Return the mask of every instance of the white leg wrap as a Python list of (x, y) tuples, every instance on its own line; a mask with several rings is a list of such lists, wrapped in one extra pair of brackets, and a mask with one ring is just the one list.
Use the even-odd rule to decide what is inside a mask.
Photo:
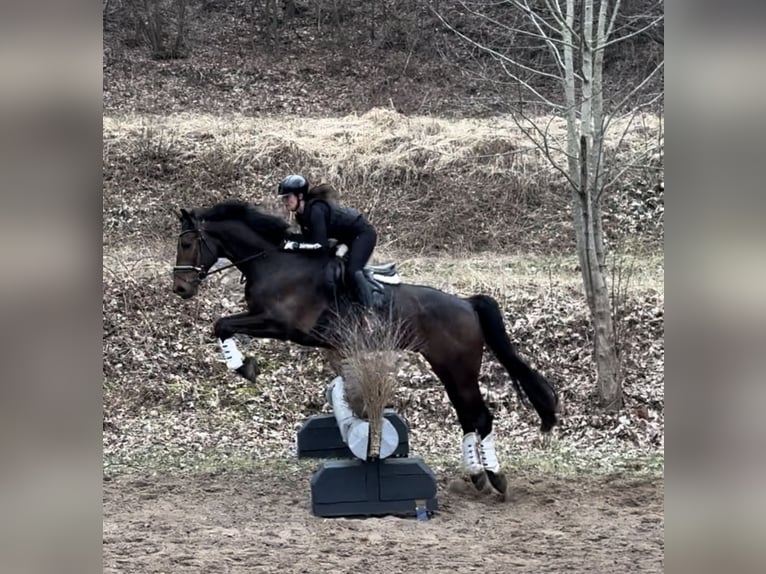
[(244, 358), (242, 354), (238, 349), (235, 341), (232, 337), (225, 340), (218, 340), (225, 359), (227, 367), (231, 370), (235, 370), (244, 364)]
[(479, 448), (479, 452), (482, 466), (487, 470), (495, 473), (499, 472), (500, 468), (497, 458), (494, 441), (494, 430), (483, 439), (482, 438)]
[(478, 448), (479, 437), (477, 433), (473, 432), (465, 435), (462, 440), (462, 446), (463, 462), (465, 470), (467, 470), (469, 474), (474, 475), (481, 473), (483, 470), (479, 455)]

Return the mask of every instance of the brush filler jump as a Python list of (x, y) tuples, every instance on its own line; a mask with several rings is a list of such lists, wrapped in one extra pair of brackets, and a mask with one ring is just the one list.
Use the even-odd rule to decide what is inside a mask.
[[(345, 399), (344, 379), (339, 376), (334, 379), (327, 388), (326, 398), (333, 409), (333, 414), (313, 415), (304, 423), (297, 436), (297, 453), (299, 458), (324, 458), (337, 459), (324, 461), (313, 475), (311, 482), (312, 511), (316, 516), (329, 517), (346, 516), (415, 515), (418, 506), (424, 506), (429, 513), (438, 509), (436, 480), (434, 474), (421, 458), (409, 458), (408, 425), (393, 409), (385, 409), (380, 435), (373, 445), (370, 440), (371, 422), (355, 415)], [(371, 456), (370, 452), (378, 452), (378, 456)]]

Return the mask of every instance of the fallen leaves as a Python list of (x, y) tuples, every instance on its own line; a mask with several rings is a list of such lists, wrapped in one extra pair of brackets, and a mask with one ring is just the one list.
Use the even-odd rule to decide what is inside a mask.
[[(292, 457), (296, 431), (309, 415), (328, 411), (323, 390), (334, 376), (319, 351), (274, 341), (240, 341), (243, 352), (257, 356), (263, 373), (255, 386), (227, 370), (211, 330), (215, 318), (240, 310), (242, 285), (224, 275), (209, 278), (197, 298), (183, 302), (172, 293), (169, 273), (158, 271), (141, 275), (118, 270), (103, 277), (104, 355), (104, 455), (108, 465), (139, 466), (161, 460), (184, 468), (230, 457)], [(492, 411), (502, 457), (530, 456), (568, 461), (590, 457), (608, 466), (613, 456), (660, 454), (664, 446), (664, 302), (658, 293), (641, 291), (630, 294), (623, 306), (624, 331), (621, 343), (626, 407), (616, 414), (601, 413), (593, 398), (595, 367), (590, 355), (588, 315), (577, 290), (565, 285), (550, 286), (543, 295), (534, 283), (500, 298), (509, 333), (520, 354), (554, 383), (562, 401), (561, 423), (555, 430), (555, 447), (541, 446), (537, 413), (522, 406), (506, 373), (490, 353), (485, 354), (479, 384)], [(458, 460), (461, 433), (455, 414), (442, 386), (421, 357), (409, 354), (397, 372), (396, 407), (410, 425), (412, 451), (437, 460)]]

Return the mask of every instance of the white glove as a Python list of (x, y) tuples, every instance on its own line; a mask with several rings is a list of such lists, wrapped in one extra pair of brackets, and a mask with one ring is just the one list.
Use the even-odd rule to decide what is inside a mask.
[(322, 248), (321, 244), (317, 243), (302, 243), (294, 241), (286, 241), (283, 246), (283, 250), (287, 251), (300, 250), (316, 250)]
[(341, 258), (345, 256), (348, 251), (348, 246), (344, 244), (340, 244), (336, 249), (335, 253), (336, 257)]

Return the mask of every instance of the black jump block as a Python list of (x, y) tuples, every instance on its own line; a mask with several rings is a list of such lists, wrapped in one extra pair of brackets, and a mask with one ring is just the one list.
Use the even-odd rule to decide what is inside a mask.
[(437, 487), (434, 473), (420, 457), (407, 458), (391, 458), (375, 461), (348, 460), (324, 461), (311, 479), (312, 511), (314, 515), (322, 517), (399, 515), (416, 516), (416, 501), (425, 501), (426, 509), (430, 512), (437, 510)]
[[(297, 433), (297, 458), (355, 458), (341, 437), (336, 418), (333, 414), (322, 414), (309, 417)], [(391, 457), (405, 457), (409, 456), (408, 426), (402, 417), (393, 409), (387, 409), (384, 413), (384, 417), (390, 421), (398, 433), (399, 439), (399, 444)]]

